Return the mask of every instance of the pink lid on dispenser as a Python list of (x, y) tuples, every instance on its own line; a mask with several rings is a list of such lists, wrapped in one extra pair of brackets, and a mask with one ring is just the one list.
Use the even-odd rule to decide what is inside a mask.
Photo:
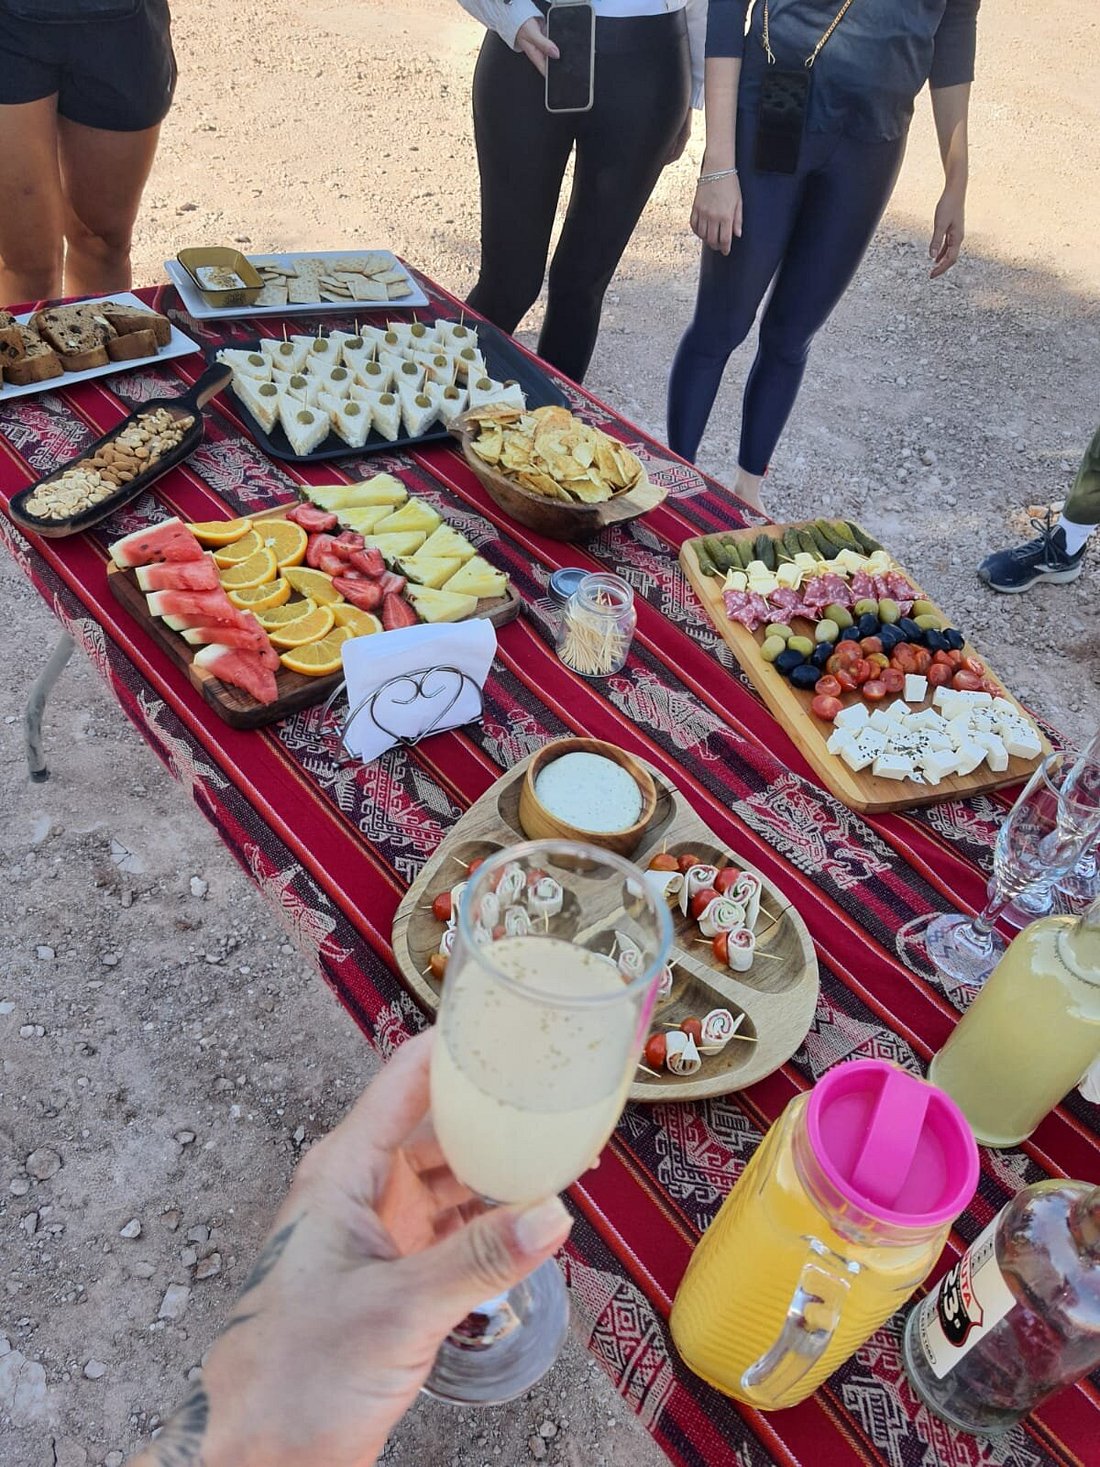
[(972, 1201), (979, 1175), (979, 1157), (970, 1126), (954, 1101), (936, 1087), (885, 1061), (870, 1060), (845, 1063), (829, 1071), (812, 1090), (806, 1114), (807, 1133), (814, 1159), (826, 1179), (842, 1197), (868, 1213), (898, 1227), (922, 1230), (952, 1221)]

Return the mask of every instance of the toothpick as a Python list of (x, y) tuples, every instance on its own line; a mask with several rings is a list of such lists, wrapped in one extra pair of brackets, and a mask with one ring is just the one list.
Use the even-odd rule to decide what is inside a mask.
[(780, 955), (775, 955), (755, 950), (753, 956), (754, 960), (762, 958), (766, 960), (777, 961), (784, 961)]
[(288, 342), (288, 336), (286, 323), (284, 321), (283, 328), (283, 333), (284, 343)]
[(467, 868), (467, 863), (456, 857), (452, 854), (449, 858), (454, 861), (465, 869)]
[(637, 1068), (657, 1079), (661, 1079), (664, 1077), (650, 1068), (640, 1061), (638, 1061)]

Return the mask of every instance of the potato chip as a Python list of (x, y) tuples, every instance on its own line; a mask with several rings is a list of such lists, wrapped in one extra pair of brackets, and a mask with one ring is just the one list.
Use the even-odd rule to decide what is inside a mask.
[(640, 462), (625, 446), (577, 418), (564, 408), (552, 404), (532, 410), (491, 405), (464, 415), (471, 448), (482, 459), (528, 492), (570, 503), (597, 504), (635, 486), (645, 476)]

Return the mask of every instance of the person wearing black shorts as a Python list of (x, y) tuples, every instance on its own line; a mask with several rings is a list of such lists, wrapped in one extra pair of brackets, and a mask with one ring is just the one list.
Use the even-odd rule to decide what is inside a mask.
[(131, 283), (130, 248), (134, 221), (155, 154), (160, 126), (170, 107), (177, 77), (167, 0), (0, 0), (0, 305), (127, 289)]

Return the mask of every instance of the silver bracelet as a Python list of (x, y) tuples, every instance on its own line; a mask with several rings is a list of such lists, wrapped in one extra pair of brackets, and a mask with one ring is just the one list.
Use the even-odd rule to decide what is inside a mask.
[(737, 175), (738, 171), (736, 167), (700, 174), (697, 181), (699, 183), (707, 183), (728, 177)]

